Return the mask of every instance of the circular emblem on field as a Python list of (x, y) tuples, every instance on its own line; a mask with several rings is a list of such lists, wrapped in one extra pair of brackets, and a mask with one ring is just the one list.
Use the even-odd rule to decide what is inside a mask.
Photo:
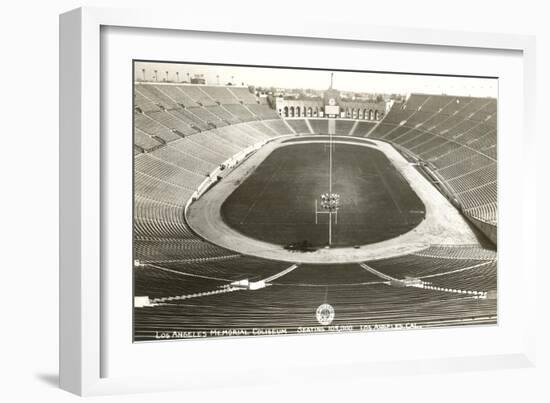
[(333, 307), (329, 304), (326, 303), (319, 306), (316, 311), (316, 316), (317, 320), (321, 325), (326, 326), (331, 324), (335, 316), (335, 312)]

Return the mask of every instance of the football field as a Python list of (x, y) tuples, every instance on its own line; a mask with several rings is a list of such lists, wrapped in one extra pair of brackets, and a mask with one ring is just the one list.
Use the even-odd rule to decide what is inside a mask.
[[(226, 224), (245, 235), (263, 241), (281, 245), (305, 241), (315, 246), (325, 246), (328, 241), (328, 214), (319, 214), (316, 225), (315, 202), (320, 202), (320, 195), (329, 191), (329, 142), (325, 143), (287, 145), (274, 150), (255, 170), (224, 202), (221, 209), (221, 215)], [(416, 227), (425, 218), (425, 206), (406, 181), (383, 153), (375, 148), (336, 143), (333, 147), (332, 176), (332, 192), (340, 195), (340, 206), (337, 216), (333, 215), (332, 236), (332, 246), (345, 246), (364, 245), (391, 239)]]

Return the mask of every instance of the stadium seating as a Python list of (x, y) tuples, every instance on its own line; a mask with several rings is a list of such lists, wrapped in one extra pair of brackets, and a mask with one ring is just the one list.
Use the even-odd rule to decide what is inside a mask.
[(353, 127), (354, 127), (355, 121), (351, 120), (336, 120), (335, 129), (335, 134), (338, 135), (349, 135)]
[(369, 137), (385, 140), (404, 148), (422, 160), (430, 163), (440, 177), (450, 188), (466, 214), (493, 225), (497, 224), (496, 199), (496, 100), (489, 98), (477, 98), (412, 94), (405, 103), (395, 103), (383, 121), (369, 133)]
[(227, 87), (223, 87), (219, 86), (219, 87), (204, 86), (200, 88), (211, 98), (220, 104), (237, 104), (240, 102)]
[(248, 110), (252, 112), (257, 118), (262, 119), (278, 119), (279, 117), (276, 111), (270, 108), (266, 105), (254, 104), (247, 104), (246, 106)]
[(239, 104), (226, 104), (228, 105), (224, 105), (227, 110), (239, 119), (239, 120), (244, 122), (258, 119), (258, 117), (251, 112), (246, 106)]
[(257, 104), (257, 100), (256, 96), (252, 93), (250, 91), (248, 88), (240, 87), (228, 87), (228, 90), (233, 94), (235, 98), (241, 101), (245, 104)]
[(178, 89), (184, 93), (187, 97), (193, 100), (193, 101), (201, 106), (207, 106), (216, 105), (216, 101), (207, 94), (204, 90), (202, 90), (201, 86), (191, 85), (178, 85)]
[[(357, 264), (335, 265), (302, 265), (273, 281), (265, 288), (254, 291), (235, 288), (230, 283), (242, 280), (259, 281), (287, 269), (291, 264), (240, 255), (205, 241), (196, 235), (186, 223), (185, 208), (199, 187), (227, 160), (243, 150), (278, 136), (297, 134), (328, 134), (328, 119), (280, 119), (275, 110), (244, 87), (220, 87), (199, 85), (159, 84), (137, 84), (134, 96), (134, 248), (136, 263), (134, 269), (135, 296), (145, 295), (162, 303), (158, 306), (135, 309), (136, 340), (149, 340), (152, 329), (177, 330), (209, 329), (223, 327), (277, 327), (318, 326), (314, 311), (320, 304), (329, 301), (338, 313), (333, 324), (396, 323), (465, 320), (496, 315), (496, 300), (480, 299), (464, 291), (486, 292), (496, 290), (496, 254), (494, 250), (471, 245), (451, 246), (433, 245), (417, 253), (365, 263), (369, 268), (399, 280), (418, 278), (429, 288), (397, 286)], [(465, 215), (497, 225), (496, 147), (496, 101), (491, 99), (413, 94), (404, 102), (395, 104), (381, 122), (336, 120), (336, 134), (381, 139), (400, 146), (428, 164), (455, 195)], [(174, 297), (189, 296), (186, 300)]]
[(309, 123), (311, 126), (315, 134), (328, 134), (328, 120), (326, 119), (308, 119)]
[(285, 122), (279, 119), (276, 119), (272, 120), (268, 120), (263, 123), (278, 134), (281, 135), (287, 135), (294, 134), (290, 128), (285, 124)]
[[(407, 255), (399, 257), (368, 262), (369, 266), (382, 273), (401, 280), (410, 277), (422, 279), (426, 277), (437, 275), (438, 279), (454, 273), (461, 272), (465, 275), (467, 271), (470, 273), (482, 272), (486, 266), (493, 264), (496, 260), (496, 252), (492, 250), (468, 246), (460, 247), (454, 246), (450, 247), (440, 246), (434, 246), (415, 254)], [(476, 284), (474, 289), (487, 291), (495, 288), (484, 288), (484, 284)], [(492, 281), (496, 282), (496, 275), (495, 277)]]
[[(148, 135), (153, 136), (157, 139), (161, 139), (161, 142), (168, 142), (176, 140), (182, 137), (175, 133), (168, 127), (162, 124), (158, 121), (154, 119), (150, 116), (135, 112), (134, 117), (135, 127)], [(150, 112), (153, 113), (160, 114), (164, 112)]]
[(363, 137), (367, 135), (376, 125), (376, 123), (374, 122), (359, 121), (357, 124), (356, 128), (353, 133), (353, 136)]
[(305, 120), (306, 119), (289, 119), (285, 121), (293, 128), (293, 130), (298, 134), (312, 134)]
[[(183, 211), (185, 205), (197, 189), (224, 161), (250, 146), (260, 143), (278, 135), (292, 134), (287, 125), (280, 118), (255, 121), (256, 117), (227, 88), (140, 84), (136, 86), (135, 96), (134, 165), (135, 200), (134, 219), (136, 258), (141, 262), (164, 262), (183, 257), (192, 261), (230, 255), (231, 253), (201, 240), (190, 230), (185, 222)], [(259, 113), (269, 106), (254, 103)], [(251, 103), (251, 98), (238, 91), (240, 97)], [(147, 274), (149, 280), (154, 281), (155, 275)], [(272, 114), (262, 112), (264, 117), (272, 117)], [(163, 273), (163, 279), (170, 275)]]
[(154, 138), (156, 137), (150, 135), (146, 133), (142, 130), (136, 127), (134, 134), (134, 144), (139, 147), (143, 150), (148, 151), (158, 147), (163, 144)]
[(415, 323), (421, 326), (425, 323), (467, 319), (479, 317), (487, 317), (496, 313), (496, 299), (476, 299), (472, 295), (422, 289), (413, 287), (399, 288), (383, 284), (371, 284), (369, 285), (339, 285), (330, 287), (314, 285), (275, 285), (255, 291), (239, 291), (231, 293), (221, 293), (188, 300), (178, 301), (155, 307), (139, 309), (135, 311), (136, 340), (147, 339), (150, 332), (160, 325), (167, 331), (183, 329), (212, 331), (218, 329), (246, 328), (284, 328), (291, 333), (299, 327), (315, 327), (319, 326), (314, 313), (318, 306), (329, 301), (337, 313), (331, 325), (397, 324)]

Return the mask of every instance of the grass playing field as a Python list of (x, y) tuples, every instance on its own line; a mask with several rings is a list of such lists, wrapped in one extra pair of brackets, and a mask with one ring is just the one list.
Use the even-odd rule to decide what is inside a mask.
[[(329, 189), (329, 144), (292, 144), (277, 149), (260, 164), (256, 169), (223, 203), (221, 213), (225, 223), (249, 237), (281, 245), (307, 240), (311, 245), (324, 246), (328, 241), (328, 214), (318, 215), (319, 223), (315, 225), (315, 201)], [(419, 224), (425, 217), (425, 206), (405, 180), (382, 152), (373, 148), (335, 143), (333, 151), (332, 192), (340, 194), (340, 208), (338, 212), (338, 224), (332, 226), (332, 246), (348, 246), (368, 244), (389, 239), (409, 231)]]

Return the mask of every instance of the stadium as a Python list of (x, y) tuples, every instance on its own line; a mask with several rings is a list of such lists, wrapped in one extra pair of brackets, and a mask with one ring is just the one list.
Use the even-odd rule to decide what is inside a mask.
[(279, 93), (233, 83), (211, 85), (199, 76), (184, 82), (177, 79), (159, 81), (157, 70), (153, 79), (134, 80), (133, 140), (134, 216), (134, 341), (232, 336), (250, 336), (342, 331), (359, 331), (497, 324), (497, 98), (412, 92), (392, 98), (351, 96), (334, 88), (330, 72), (326, 72), (327, 85), (313, 96), (294, 95), (290, 89)]

